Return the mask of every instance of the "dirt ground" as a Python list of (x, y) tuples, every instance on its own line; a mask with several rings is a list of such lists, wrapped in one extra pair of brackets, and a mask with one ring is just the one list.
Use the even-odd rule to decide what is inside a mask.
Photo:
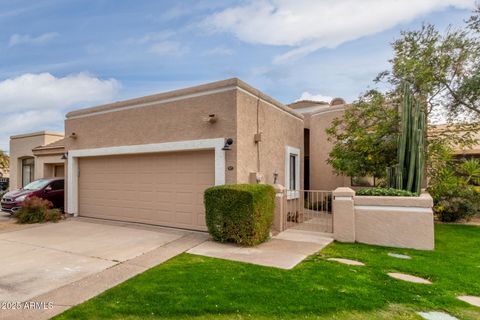
[(18, 224), (16, 223), (15, 219), (8, 214), (4, 213), (0, 213), (0, 233), (8, 232), (23, 229), (29, 227), (28, 225), (24, 225)]
[(479, 225), (480, 225), (480, 214), (477, 215), (468, 222), (466, 222), (466, 224)]

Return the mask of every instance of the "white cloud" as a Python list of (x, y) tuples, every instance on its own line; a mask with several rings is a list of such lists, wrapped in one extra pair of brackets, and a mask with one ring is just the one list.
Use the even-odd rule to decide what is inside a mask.
[(51, 32), (49, 33), (45, 33), (36, 37), (27, 34), (23, 35), (19, 34), (14, 34), (10, 37), (9, 42), (9, 47), (11, 47), (24, 44), (29, 44), (40, 45), (45, 44), (49, 42), (53, 39), (59, 36), (59, 34), (55, 32)]
[(305, 100), (320, 101), (330, 103), (330, 102), (333, 98), (329, 96), (327, 96), (320, 94), (313, 94), (307, 91), (306, 91), (301, 94), (300, 98), (295, 101)]
[(131, 37), (125, 40), (123, 44), (129, 45), (140, 46), (145, 49), (149, 52), (161, 56), (181, 56), (189, 51), (189, 47), (185, 45), (178, 41), (172, 39), (176, 34), (176, 32), (169, 30), (164, 30), (157, 32), (152, 32), (136, 37)]
[(131, 37), (126, 40), (126, 44), (140, 45), (147, 44), (158, 41), (162, 41), (167, 39), (175, 35), (175, 32), (171, 30), (161, 30), (163, 31), (147, 33), (141, 36), (137, 37)]
[(219, 47), (214, 47), (203, 52), (205, 53), (202, 54), (207, 55), (230, 55), (234, 54), (234, 50), (231, 49), (223, 46), (217, 46)]
[(379, 32), (433, 11), (443, 10), (451, 6), (459, 8), (473, 8), (475, 1), (471, 0), (423, 0), (419, 1), (401, 0), (339, 0), (335, 1), (327, 0), (250, 0), (246, 4), (238, 5), (210, 15), (203, 21), (203, 25), (213, 31), (228, 32), (248, 43), (291, 47), (293, 49), (275, 58), (273, 62), (280, 63), (307, 55), (312, 52), (325, 47), (335, 47), (342, 43)]
[(114, 79), (103, 80), (86, 73), (75, 74), (62, 77), (56, 77), (47, 72), (38, 74), (24, 74), (20, 76), (0, 81), (0, 117), (2, 125), (0, 127), (0, 149), (8, 149), (8, 140), (10, 135), (47, 129), (58, 129), (63, 127), (64, 115), (67, 109), (84, 104), (101, 103), (111, 101), (117, 94), (121, 84)]
[(159, 42), (154, 44), (150, 47), (149, 52), (162, 56), (168, 55), (172, 55), (177, 56), (182, 55), (188, 52), (189, 51), (189, 47), (183, 46), (180, 42), (172, 41), (162, 41), (164, 42)]
[(102, 80), (86, 73), (80, 73), (58, 78), (48, 73), (42, 73), (38, 74), (24, 74), (15, 78), (11, 78), (0, 82), (0, 100), (1, 112), (7, 112), (23, 110), (48, 108), (55, 109), (62, 108), (67, 108), (79, 103), (83, 103), (105, 101), (109, 101), (117, 94), (119, 87), (119, 83), (114, 79)]
[(63, 113), (59, 110), (30, 110), (24, 112), (14, 113), (5, 115), (2, 115), (2, 125), (0, 128), (0, 134), (4, 135), (4, 133), (8, 136), (9, 133), (14, 134), (21, 132), (28, 131), (36, 131), (29, 128), (40, 128), (43, 126), (49, 126), (56, 121), (60, 127), (62, 123), (64, 118)]

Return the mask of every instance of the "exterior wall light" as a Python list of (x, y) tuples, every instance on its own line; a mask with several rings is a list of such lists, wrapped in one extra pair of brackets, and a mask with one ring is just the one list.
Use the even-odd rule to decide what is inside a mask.
[(233, 144), (234, 140), (231, 138), (227, 138), (229, 139), (226, 139), (224, 147), (223, 146), (222, 150), (227, 151), (231, 150), (231, 145)]
[(274, 180), (273, 184), (276, 184), (278, 179), (278, 175), (279, 175), (277, 171), (275, 169), (275, 172), (273, 174)]
[(210, 114), (206, 119), (205, 117), (205, 121), (211, 124), (213, 124), (217, 122), (218, 118), (215, 114)]

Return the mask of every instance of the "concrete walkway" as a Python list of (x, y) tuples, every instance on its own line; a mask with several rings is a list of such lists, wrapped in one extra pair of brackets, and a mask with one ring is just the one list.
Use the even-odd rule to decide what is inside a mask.
[(212, 240), (207, 241), (187, 251), (188, 253), (210, 257), (236, 261), (285, 269), (291, 269), (310, 255), (322, 249), (334, 240), (329, 235), (316, 232), (290, 229), (289, 229), (273, 237), (268, 241), (255, 247), (243, 247), (233, 244), (216, 242)]
[(0, 301), (29, 301), (53, 303), (53, 307), (42, 310), (0, 310), (0, 319), (47, 319), (75, 305), (83, 302), (114, 286), (203, 242), (208, 238), (208, 234), (137, 225), (72, 219), (55, 224), (47, 224), (28, 229), (0, 234), (0, 250), (2, 257), (2, 266), (0, 270)]

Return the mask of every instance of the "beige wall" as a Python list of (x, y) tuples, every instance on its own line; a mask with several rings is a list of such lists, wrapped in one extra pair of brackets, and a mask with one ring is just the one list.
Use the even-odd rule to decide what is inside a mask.
[[(36, 147), (51, 143), (58, 140), (62, 139), (63, 135), (59, 133), (43, 132), (35, 132), (35, 133), (12, 136), (10, 140), (10, 190), (16, 189), (20, 188), (22, 179), (21, 174), (21, 160), (26, 157), (33, 157), (32, 149)], [(34, 179), (38, 179), (43, 177), (44, 162), (37, 164), (38, 158), (35, 156), (35, 168)]]
[(57, 166), (63, 166), (65, 161), (61, 159), (62, 154), (58, 154), (60, 155), (38, 156), (35, 159), (35, 177), (41, 178), (45, 178), (54, 177), (54, 167)]
[(350, 179), (351, 178), (335, 174), (332, 167), (327, 163), (328, 155), (332, 147), (332, 143), (329, 142), (325, 131), (331, 124), (334, 118), (343, 116), (343, 106), (332, 106), (320, 112), (305, 116), (308, 118), (310, 133), (310, 189), (315, 190), (332, 190), (338, 187), (345, 187), (350, 186)]
[[(66, 143), (67, 150), (85, 149), (118, 146), (136, 145), (189, 140), (216, 138), (233, 138), (235, 142), (231, 151), (226, 152), (226, 166), (236, 166), (236, 151), (237, 147), (236, 124), (236, 94), (235, 90), (223, 92), (180, 100), (172, 102), (154, 104), (150, 106), (117, 111), (77, 118), (67, 118), (65, 122), (66, 137), (75, 132), (77, 139), (67, 138)], [(226, 171), (226, 183), (236, 183), (236, 171)], [(218, 120), (212, 124), (204, 120), (211, 114), (215, 114)]]
[[(468, 146), (463, 146), (456, 144), (452, 146), (455, 154), (459, 156), (469, 156), (480, 157), (480, 130), (476, 131), (472, 128), (470, 133), (472, 139), (476, 140), (475, 144)], [(453, 125), (450, 126), (446, 125), (433, 125), (429, 127), (428, 134), (433, 137), (438, 136), (455, 136), (453, 135), (463, 136), (466, 134), (466, 130), (461, 130)]]
[[(301, 188), (303, 188), (303, 132), (304, 126), (301, 117), (293, 115), (275, 107), (263, 100), (261, 100), (242, 91), (238, 91), (237, 96), (237, 116), (238, 120), (237, 129), (237, 183), (249, 183), (249, 172), (260, 172), (263, 176), (262, 183), (273, 184), (274, 180), (274, 171), (278, 173), (278, 183), (285, 186), (285, 158), (286, 146), (294, 147), (301, 150), (300, 159), (301, 171)], [(262, 141), (257, 144), (254, 139), (254, 136), (257, 131), (258, 124), (258, 130), (262, 135)]]
[[(257, 131), (257, 98), (240, 90), (230, 90), (228, 91), (178, 100), (173, 102), (153, 104), (147, 107), (135, 108), (80, 117), (68, 118), (65, 123), (66, 137), (75, 132), (77, 139), (67, 138), (66, 143), (67, 150), (146, 144), (215, 138), (231, 138), (235, 140), (231, 151), (226, 151), (226, 183), (248, 183), (250, 172), (257, 172), (257, 146), (254, 141), (254, 135)], [(263, 183), (273, 183), (273, 171), (279, 172), (279, 183), (284, 183), (285, 160), (285, 145), (303, 149), (303, 122), (300, 116), (291, 114), (273, 105), (262, 98), (259, 107), (259, 130), (262, 134), (262, 141), (259, 145), (259, 150), (261, 171), (264, 175)], [(212, 124), (205, 121), (209, 114), (215, 114), (218, 121)]]
[(430, 195), (425, 193), (418, 197), (392, 197), (354, 196), (355, 192), (349, 188), (339, 188), (334, 191), (333, 212), (334, 236), (337, 241), (355, 242), (384, 246), (430, 250), (434, 250), (434, 234), (433, 201)]

